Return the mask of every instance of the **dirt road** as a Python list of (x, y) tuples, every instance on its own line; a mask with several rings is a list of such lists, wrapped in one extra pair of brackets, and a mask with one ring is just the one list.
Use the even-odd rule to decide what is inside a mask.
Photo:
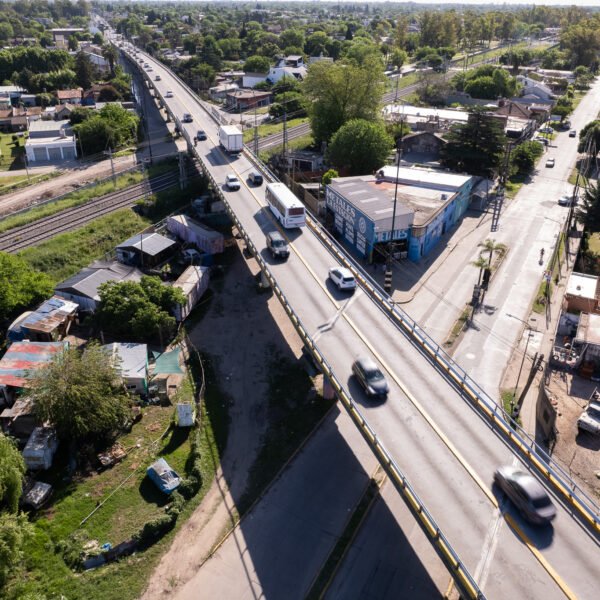
[(221, 386), (230, 398), (230, 425), (227, 445), (216, 479), (203, 502), (179, 532), (153, 574), (143, 595), (144, 600), (156, 600), (164, 598), (191, 578), (210, 551), (237, 517), (236, 504), (246, 486), (248, 474), (257, 454), (265, 428), (267, 381), (265, 356), (274, 350), (285, 356), (300, 356), (302, 345), (278, 300), (273, 295), (256, 293), (254, 275), (259, 271), (256, 263), (243, 257), (240, 252), (226, 274), (224, 281), (215, 281), (212, 286), (216, 291), (208, 313), (189, 335), (198, 349), (211, 355), (221, 380)]

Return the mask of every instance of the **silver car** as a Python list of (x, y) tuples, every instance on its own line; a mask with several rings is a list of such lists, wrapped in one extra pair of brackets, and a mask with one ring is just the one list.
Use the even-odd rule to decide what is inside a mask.
[(541, 525), (548, 523), (556, 517), (556, 509), (543, 486), (532, 476), (516, 467), (508, 465), (498, 468), (494, 474), (494, 481), (513, 503), (526, 520), (534, 524)]

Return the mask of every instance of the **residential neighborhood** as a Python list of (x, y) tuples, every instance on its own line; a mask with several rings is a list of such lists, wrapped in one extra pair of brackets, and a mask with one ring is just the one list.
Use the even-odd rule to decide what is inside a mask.
[(600, 13), (583, 2), (482, 3), (186, 2), (0, 1), (0, 596), (8, 600), (214, 598), (596, 598), (600, 549), (600, 196), (597, 161), (600, 145)]

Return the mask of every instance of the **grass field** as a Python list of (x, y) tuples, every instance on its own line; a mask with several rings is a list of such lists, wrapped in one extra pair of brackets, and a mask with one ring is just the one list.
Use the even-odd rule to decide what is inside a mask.
[[(288, 142), (288, 150), (297, 150), (309, 148), (314, 144), (314, 140), (311, 134), (293, 139)], [(268, 161), (269, 157), (281, 153), (283, 149), (283, 146), (276, 146), (263, 151), (259, 151), (259, 158), (264, 162)]]
[[(283, 130), (283, 123), (271, 123), (258, 126), (258, 134), (259, 138), (265, 137), (272, 134), (282, 132)], [(287, 121), (287, 125), (288, 129), (295, 126), (308, 122), (308, 117), (292, 119)], [(250, 128), (245, 130), (244, 129), (243, 137), (244, 143), (250, 143), (254, 138), (254, 128)]]
[(14, 168), (24, 168), (24, 163), (21, 157), (25, 152), (24, 146), (26, 138), (25, 135), (19, 138), (19, 144), (15, 145), (12, 140), (12, 134), (8, 133), (0, 133), (0, 170), (10, 170)]

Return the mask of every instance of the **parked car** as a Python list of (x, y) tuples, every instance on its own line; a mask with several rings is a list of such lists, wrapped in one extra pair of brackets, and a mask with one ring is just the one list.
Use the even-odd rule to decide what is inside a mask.
[(267, 233), (266, 238), (266, 244), (271, 254), (275, 258), (288, 258), (290, 253), (289, 248), (285, 240), (279, 231), (274, 230)]
[(200, 263), (202, 255), (199, 251), (193, 248), (189, 248), (182, 251), (181, 256), (184, 263), (196, 264), (196, 265)]
[(569, 137), (573, 137), (572, 138), (576, 137), (577, 133), (577, 131), (575, 130), (571, 130), (569, 133)]
[(173, 92), (171, 91), (167, 91), (165, 97), (168, 98), (173, 98)]
[(551, 127), (543, 127), (539, 129), (539, 132), (545, 134), (550, 134), (554, 133), (554, 129)]
[(582, 413), (577, 422), (577, 427), (580, 432), (585, 431), (596, 435), (600, 435), (600, 402), (591, 402), (583, 413)]
[(207, 140), (207, 135), (205, 131), (203, 130), (198, 130), (197, 133), (196, 138), (198, 141), (202, 141)]
[(572, 202), (572, 196), (567, 194), (566, 194), (559, 198), (558, 203), (561, 206), (570, 206)]
[(531, 475), (511, 465), (498, 468), (494, 474), (494, 481), (516, 507), (526, 520), (534, 524), (542, 525), (548, 523), (556, 517), (556, 509), (543, 486)]
[(233, 174), (228, 174), (226, 177), (225, 181), (226, 187), (230, 190), (239, 190), (241, 186), (239, 181), (237, 177)]
[(533, 139), (535, 141), (544, 145), (544, 146), (548, 146), (549, 144), (549, 140), (546, 138), (541, 137), (537, 137)]
[(548, 168), (553, 168), (555, 165), (555, 158), (549, 158), (548, 160), (547, 158), (546, 165), (544, 165)]
[(163, 493), (170, 494), (180, 485), (181, 480), (177, 473), (173, 470), (163, 458), (160, 458), (147, 468), (147, 474), (149, 477)]
[(193, 116), (189, 113), (184, 113), (182, 119), (183, 122), (185, 123), (189, 123), (193, 122)]
[(386, 379), (382, 372), (374, 361), (369, 357), (360, 357), (352, 364), (352, 371), (357, 381), (363, 388), (369, 397), (380, 398), (386, 398), (389, 391), (389, 387)]
[(248, 175), (248, 179), (251, 184), (255, 186), (261, 186), (263, 182), (263, 176), (259, 173), (256, 171), (250, 171)]
[(329, 278), (339, 290), (355, 290), (356, 286), (356, 281), (351, 271), (344, 267), (331, 267), (328, 273)]

